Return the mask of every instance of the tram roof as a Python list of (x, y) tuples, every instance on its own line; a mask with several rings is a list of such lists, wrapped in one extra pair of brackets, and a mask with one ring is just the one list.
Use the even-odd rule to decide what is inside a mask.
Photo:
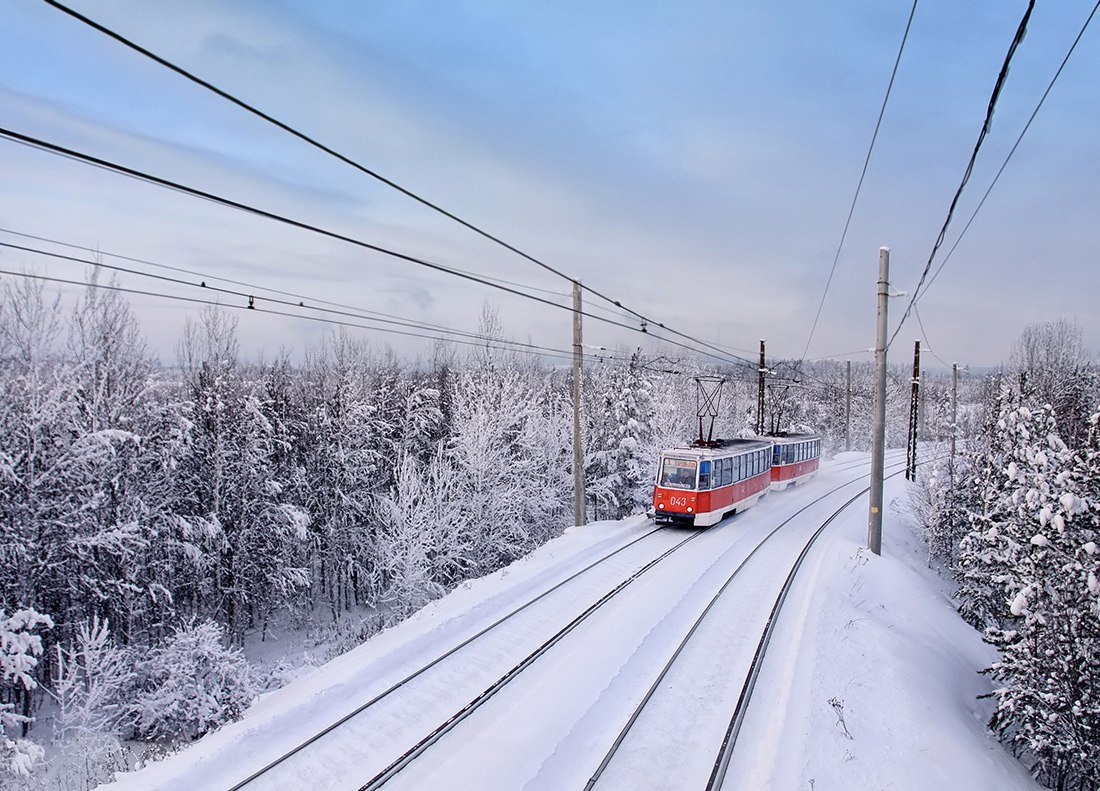
[(710, 446), (681, 446), (665, 450), (662, 454), (674, 454), (679, 455), (692, 454), (701, 458), (722, 457), (753, 450), (769, 448), (773, 443), (770, 438), (750, 438), (746, 439), (717, 440)]
[(779, 444), (786, 444), (798, 442), (820, 440), (822, 435), (813, 433), (796, 433), (780, 432), (773, 435), (759, 437), (759, 439)]

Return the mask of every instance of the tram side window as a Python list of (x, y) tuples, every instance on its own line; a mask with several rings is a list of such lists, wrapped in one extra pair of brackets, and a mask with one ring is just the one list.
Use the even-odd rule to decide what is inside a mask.
[(734, 480), (739, 481), (743, 480), (744, 474), (743, 457), (739, 456), (734, 459), (735, 469)]
[(702, 461), (699, 466), (699, 478), (698, 489), (701, 491), (710, 489), (710, 473), (711, 463), (707, 461)]
[(776, 444), (773, 449), (773, 459), (772, 464), (782, 464), (782, 446)]
[(722, 460), (722, 484), (723, 486), (732, 484), (733, 480), (733, 466), (732, 459), (729, 458)]

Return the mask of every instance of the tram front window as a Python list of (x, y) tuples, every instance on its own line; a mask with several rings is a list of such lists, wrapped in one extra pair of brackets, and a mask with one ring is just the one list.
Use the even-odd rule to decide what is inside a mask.
[(665, 458), (662, 462), (658, 485), (667, 488), (694, 489), (696, 478), (696, 462), (692, 460)]

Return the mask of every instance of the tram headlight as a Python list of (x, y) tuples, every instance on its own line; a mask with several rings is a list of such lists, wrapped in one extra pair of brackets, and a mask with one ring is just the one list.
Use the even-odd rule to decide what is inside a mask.
[(690, 505), (687, 509), (688, 514), (693, 512), (693, 509)]

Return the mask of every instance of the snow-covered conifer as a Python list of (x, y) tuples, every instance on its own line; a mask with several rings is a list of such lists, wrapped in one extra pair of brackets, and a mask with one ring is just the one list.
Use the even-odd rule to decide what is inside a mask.
[(224, 647), (225, 631), (221, 625), (209, 620), (184, 624), (161, 645), (153, 648), (135, 665), (136, 687), (130, 706), (136, 737), (144, 739), (192, 739), (240, 716), (254, 697), (248, 664), (241, 653)]

